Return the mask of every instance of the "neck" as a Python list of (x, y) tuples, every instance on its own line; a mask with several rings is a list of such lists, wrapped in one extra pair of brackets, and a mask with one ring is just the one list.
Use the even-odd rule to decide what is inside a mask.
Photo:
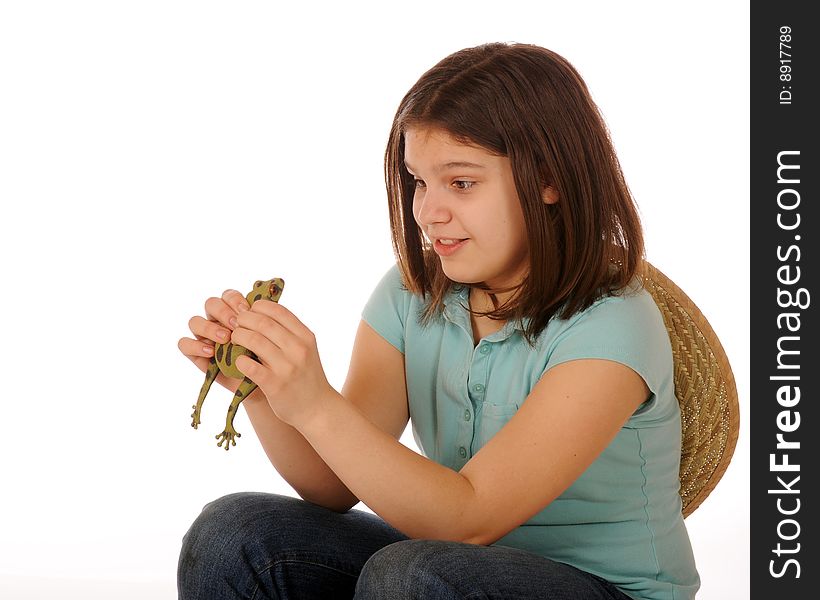
[(479, 288), (472, 287), (470, 293), (470, 305), (472, 310), (480, 312), (488, 312), (494, 310), (505, 303), (512, 295), (514, 291), (492, 294)]

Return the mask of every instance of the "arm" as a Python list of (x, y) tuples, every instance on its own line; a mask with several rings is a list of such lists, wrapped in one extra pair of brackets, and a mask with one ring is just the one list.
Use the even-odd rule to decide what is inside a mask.
[[(360, 501), (328, 466), (299, 431), (278, 418), (259, 388), (244, 403), (255, 430), (269, 459), (279, 473), (303, 499), (343, 513)], [(397, 440), (403, 432), (409, 419), (405, 386), (403, 357), (400, 352), (380, 338), (363, 320), (357, 332), (349, 370), (342, 392), (343, 396), (351, 399), (351, 406), (376, 429), (383, 432), (391, 439)], [(376, 340), (386, 343), (389, 348), (373, 347)]]
[[(333, 390), (323, 377), (312, 333), (281, 304), (256, 302), (251, 312), (242, 314), (236, 340), (262, 357), (262, 365), (244, 357), (236, 365), (262, 388), (274, 413), (299, 431), (344, 485), (383, 519), (409, 536), (490, 544), (536, 514), (568, 487), (599, 455), (638, 406), (648, 398), (649, 390), (641, 377), (631, 369), (613, 361), (590, 359), (569, 361), (547, 371), (516, 414), (494, 438), (457, 473), (423, 457), (398, 442), (396, 436), (373, 424), (357, 406), (354, 388), (344, 389), (350, 398)], [(354, 352), (382, 356), (382, 368), (403, 373), (403, 355), (364, 324)], [(395, 399), (406, 394), (403, 379), (380, 379), (380, 373), (363, 368), (356, 377), (381, 382), (369, 391)]]
[(270, 462), (286, 482), (305, 500), (339, 512), (344, 512), (359, 501), (316, 453), (300, 432), (276, 417), (263, 395), (257, 388), (243, 403), (258, 438)]
[(545, 374), (513, 418), (457, 473), (415, 453), (374, 428), (342, 396), (328, 396), (324, 410), (299, 427), (307, 439), (346, 485), (381, 517), (408, 536), (491, 544), (536, 514), (558, 496), (595, 460), (638, 406), (648, 397), (649, 391), (642, 378), (626, 366), (611, 361), (591, 359), (572, 361), (556, 366)]

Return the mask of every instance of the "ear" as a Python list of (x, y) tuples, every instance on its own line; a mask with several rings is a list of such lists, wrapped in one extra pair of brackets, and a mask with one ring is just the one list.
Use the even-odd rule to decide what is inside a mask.
[(559, 195), (556, 189), (551, 186), (547, 186), (543, 191), (542, 196), (543, 202), (547, 204), (552, 204), (557, 203), (559, 199)]

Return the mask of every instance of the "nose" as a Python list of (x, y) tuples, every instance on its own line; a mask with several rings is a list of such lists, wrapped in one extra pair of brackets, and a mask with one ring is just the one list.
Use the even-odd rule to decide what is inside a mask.
[(447, 223), (452, 217), (450, 209), (446, 202), (445, 194), (439, 194), (434, 190), (428, 188), (422, 193), (416, 193), (413, 203), (413, 210), (416, 221), (420, 227), (424, 227), (436, 223)]

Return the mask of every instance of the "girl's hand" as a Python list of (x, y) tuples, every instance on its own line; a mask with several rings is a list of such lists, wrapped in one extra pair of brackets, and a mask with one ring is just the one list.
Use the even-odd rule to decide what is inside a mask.
[[(178, 349), (203, 372), (207, 370), (210, 360), (214, 355), (215, 342), (227, 343), (235, 326), (235, 320), (240, 313), (249, 310), (248, 302), (239, 291), (228, 289), (219, 298), (213, 297), (206, 300), (205, 305), (206, 318), (195, 316), (190, 319), (188, 325), (195, 338), (182, 337), (178, 342)], [(242, 380), (227, 377), (220, 372), (216, 380), (219, 384), (234, 393)]]
[(278, 418), (296, 428), (320, 409), (322, 401), (335, 392), (328, 382), (322, 367), (314, 334), (292, 313), (281, 304), (265, 300), (255, 301), (250, 310), (239, 313), (237, 317), (238, 324), (230, 339), (236, 344), (242, 345), (257, 355), (257, 362), (246, 355), (236, 359), (236, 367), (261, 389)]

